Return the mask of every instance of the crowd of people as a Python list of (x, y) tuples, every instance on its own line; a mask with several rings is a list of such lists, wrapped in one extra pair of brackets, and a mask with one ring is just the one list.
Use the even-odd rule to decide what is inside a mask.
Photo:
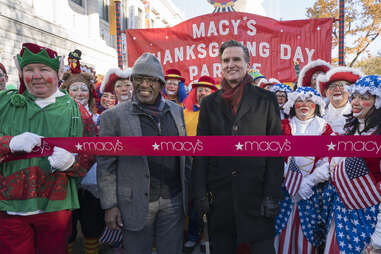
[(130, 69), (111, 68), (102, 80), (98, 80), (92, 68), (81, 65), (81, 51), (75, 50), (69, 53), (67, 62), (52, 49), (31, 43), (24, 43), (14, 60), (20, 77), (18, 88), (6, 86), (8, 79), (6, 68), (10, 63), (0, 64), (0, 205), (0, 253), (19, 254), (31, 254), (72, 253), (79, 222), (84, 239), (85, 254), (97, 254), (101, 244), (108, 244), (114, 253), (137, 254), (151, 254), (154, 248), (158, 254), (191, 253), (199, 243), (202, 251), (218, 254), (254, 254), (261, 253), (298, 254), (381, 253), (381, 157), (376, 155), (372, 158), (299, 156), (275, 157), (103, 156), (74, 154), (57, 145), (49, 157), (31, 157), (27, 154), (39, 148), (44, 137), (186, 136), (251, 136), (292, 135), (296, 136), (345, 135), (379, 135), (381, 131), (381, 76), (365, 75), (360, 70), (347, 67), (337, 67), (319, 59), (305, 65), (293, 86), (265, 76), (250, 67), (249, 49), (233, 39), (222, 44), (218, 52), (222, 68), (222, 79), (219, 83), (211, 76), (202, 76), (188, 83), (177, 68), (165, 70), (153, 54), (143, 53)]

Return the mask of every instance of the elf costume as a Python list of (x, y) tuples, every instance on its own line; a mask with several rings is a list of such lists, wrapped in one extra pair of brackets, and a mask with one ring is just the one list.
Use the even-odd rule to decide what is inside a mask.
[[(36, 98), (27, 90), (22, 76), (24, 67), (30, 64), (42, 64), (49, 67), (59, 74), (61, 69), (60, 58), (55, 51), (30, 43), (24, 43), (21, 52), (17, 56), (16, 64), (20, 73), (20, 89), (0, 92), (0, 118), (2, 122), (0, 126), (0, 225), (0, 250), (5, 253), (36, 253), (42, 254), (53, 253), (66, 253), (67, 238), (70, 233), (71, 225), (70, 221), (71, 211), (79, 207), (76, 178), (84, 175), (92, 158), (86, 155), (74, 156), (62, 148), (55, 147), (52, 156), (7, 161), (15, 152), (45, 149), (42, 141), (29, 142), (44, 137), (78, 137), (86, 135), (95, 130), (92, 126), (92, 122), (85, 109), (72, 100), (69, 95), (58, 90), (47, 98)], [(38, 76), (42, 80), (42, 74), (32, 74)]]

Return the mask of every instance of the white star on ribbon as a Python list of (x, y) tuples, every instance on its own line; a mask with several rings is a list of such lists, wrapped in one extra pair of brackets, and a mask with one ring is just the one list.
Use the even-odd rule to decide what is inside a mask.
[(82, 150), (82, 145), (79, 143), (78, 142), (76, 146), (75, 144), (76, 149), (78, 150)]
[(236, 151), (241, 150), (242, 152), (243, 148), (243, 144), (241, 144), (240, 142), (234, 146), (236, 146), (236, 150), (238, 150)]
[(154, 149), (155, 150), (159, 150), (159, 145), (155, 142), (152, 146)]
[(336, 144), (332, 144), (334, 143), (332, 141), (328, 146), (327, 144), (328, 150), (328, 151), (332, 150), (335, 151)]

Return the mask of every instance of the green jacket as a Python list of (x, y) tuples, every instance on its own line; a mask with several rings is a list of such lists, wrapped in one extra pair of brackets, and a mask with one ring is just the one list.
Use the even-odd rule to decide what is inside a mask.
[(17, 90), (0, 91), (0, 211), (6, 211), (24, 213), (36, 211), (52, 212), (67, 209), (75, 209), (79, 208), (77, 193), (77, 186), (75, 178), (85, 175), (91, 159), (85, 155), (77, 156), (75, 162), (71, 168), (64, 172), (57, 171), (53, 173), (47, 157), (41, 157), (2, 162), (10, 152), (9, 143), (12, 137), (25, 132), (29, 132), (46, 137), (78, 137), (89, 134), (83, 130), (89, 129), (88, 125), (91, 121), (76, 102), (66, 93), (63, 97), (56, 97), (56, 102), (41, 108), (34, 102), (35, 98), (26, 91), (21, 96)]

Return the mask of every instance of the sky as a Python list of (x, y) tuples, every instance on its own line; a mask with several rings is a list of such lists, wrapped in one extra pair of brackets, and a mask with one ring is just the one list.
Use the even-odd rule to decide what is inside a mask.
[[(278, 20), (307, 19), (305, 14), (307, 8), (313, 5), (314, 0), (291, 0), (287, 1), (281, 0), (238, 0), (235, 5), (242, 5), (243, 9), (247, 12), (265, 16), (273, 18)], [(178, 8), (184, 12), (186, 18), (189, 19), (198, 16), (211, 13), (213, 12), (214, 8), (207, 0), (171, 0)]]

